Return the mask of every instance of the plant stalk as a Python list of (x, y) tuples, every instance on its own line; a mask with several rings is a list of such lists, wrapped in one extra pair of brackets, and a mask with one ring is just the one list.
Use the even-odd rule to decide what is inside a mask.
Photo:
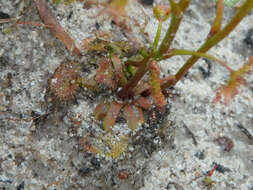
[(118, 93), (118, 97), (122, 99), (127, 99), (132, 97), (133, 95), (133, 89), (138, 83), (142, 78), (144, 76), (148, 69), (147, 67), (149, 62), (150, 57), (148, 57), (144, 59), (140, 64), (141, 65), (138, 69), (135, 75), (132, 77), (130, 79), (127, 83)]
[(172, 56), (179, 55), (189, 55), (205, 58), (212, 60), (219, 63), (220, 64), (224, 67), (230, 72), (234, 71), (223, 61), (209, 54), (201, 52), (197, 52), (189, 50), (179, 49), (173, 49), (169, 54), (168, 56)]
[[(215, 45), (224, 39), (229, 33), (235, 29), (235, 28), (240, 22), (250, 11), (253, 7), (253, 0), (247, 0), (239, 9), (236, 14), (231, 20), (222, 30), (211, 37), (199, 48), (198, 52), (202, 52), (203, 53), (207, 51)], [(193, 65), (198, 61), (199, 57), (195, 56), (191, 56), (188, 60), (183, 66), (176, 74), (175, 76), (176, 78), (177, 83)]]
[(157, 55), (160, 56), (168, 51), (175, 37), (181, 22), (182, 18), (183, 18), (183, 14), (189, 5), (190, 1), (191, 0), (181, 0), (178, 4), (173, 0), (169, 0), (172, 12), (172, 16), (170, 25), (162, 42), (159, 48)]
[(157, 30), (155, 39), (153, 45), (153, 54), (155, 54), (157, 50), (157, 48), (159, 41), (162, 27), (162, 23), (163, 22), (159, 21), (158, 28)]

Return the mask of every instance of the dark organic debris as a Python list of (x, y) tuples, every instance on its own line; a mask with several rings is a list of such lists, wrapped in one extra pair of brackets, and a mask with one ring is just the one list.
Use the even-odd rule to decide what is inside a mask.
[(143, 5), (152, 6), (154, 1), (154, 0), (139, 0), (141, 4), (142, 3)]
[(249, 29), (244, 40), (243, 41), (248, 47), (253, 48), (253, 28), (252, 28), (250, 29)]
[(0, 19), (7, 19), (11, 17), (6, 13), (0, 11)]
[(200, 71), (204, 79), (208, 78), (209, 76), (210, 78), (211, 72), (211, 67), (212, 69), (211, 65), (212, 67), (210, 60), (206, 59), (204, 59), (206, 63), (206, 66), (199, 66), (198, 68)]
[(185, 125), (182, 126), (184, 127), (187, 134), (188, 135), (192, 138), (194, 145), (197, 146), (198, 144), (195, 136), (189, 128)]
[(204, 151), (199, 151), (195, 153), (194, 156), (201, 160), (203, 160), (205, 158), (205, 154)]
[(222, 165), (215, 162), (212, 163), (216, 166), (216, 171), (223, 174), (227, 172), (231, 172), (231, 170), (227, 167), (222, 166)]
[(98, 158), (94, 157), (91, 159), (91, 164), (96, 168), (94, 169), (99, 169), (100, 167), (100, 162)]
[(24, 190), (24, 180), (22, 183), (17, 186), (17, 190)]
[(237, 124), (239, 125), (235, 125), (240, 129), (241, 132), (245, 134), (250, 142), (250, 144), (253, 144), (253, 137), (250, 133), (245, 127), (240, 124)]
[(232, 149), (234, 145), (232, 140), (229, 138), (225, 136), (221, 136), (223, 137), (218, 137), (216, 140), (221, 148), (222, 148), (223, 151), (228, 152)]
[(175, 187), (175, 189), (180, 190), (184, 190), (184, 188), (180, 185), (175, 182), (169, 182), (166, 187), (166, 190), (172, 189), (172, 187)]
[(83, 177), (85, 177), (90, 174), (93, 170), (90, 168), (84, 167), (86, 168), (81, 168), (78, 170), (78, 174)]

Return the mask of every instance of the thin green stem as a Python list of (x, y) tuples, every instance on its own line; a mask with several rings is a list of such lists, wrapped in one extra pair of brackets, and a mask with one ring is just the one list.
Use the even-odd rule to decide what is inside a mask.
[(224, 5), (223, 0), (219, 0), (217, 1), (216, 16), (210, 31), (208, 37), (209, 38), (215, 34), (220, 31), (222, 23), (223, 15)]
[(154, 41), (152, 51), (153, 49), (153, 54), (155, 54), (157, 50), (157, 48), (159, 41), (162, 27), (162, 23), (163, 22), (159, 21), (158, 28), (157, 29), (156, 36)]
[(175, 37), (181, 22), (182, 18), (183, 18), (183, 14), (189, 5), (190, 1), (191, 0), (181, 0), (178, 4), (173, 0), (169, 0), (172, 12), (172, 16), (170, 25), (162, 42), (159, 48), (157, 55), (160, 56), (168, 51)]
[[(249, 12), (253, 7), (253, 1), (251, 0), (247, 0), (240, 8), (237, 12), (236, 14), (231, 20), (222, 30), (211, 37), (199, 48), (198, 52), (202, 52), (203, 53), (207, 51), (212, 47), (224, 39), (229, 33), (235, 29), (235, 28), (240, 22)], [(199, 57), (195, 56), (191, 56), (188, 60), (183, 66), (176, 74), (175, 76), (177, 81), (179, 81), (192, 66), (198, 61)]]
[(173, 56), (178, 55), (189, 55), (205, 58), (212, 60), (220, 64), (224, 67), (230, 72), (234, 71), (223, 61), (209, 54), (200, 52), (191, 51), (191, 50), (178, 49), (174, 49), (169, 53), (173, 55)]

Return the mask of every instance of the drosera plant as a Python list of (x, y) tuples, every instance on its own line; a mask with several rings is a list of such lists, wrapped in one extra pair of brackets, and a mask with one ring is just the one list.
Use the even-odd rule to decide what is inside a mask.
[[(103, 58), (100, 64), (94, 79), (97, 83), (103, 84), (115, 92), (115, 98), (111, 103), (107, 102), (98, 104), (94, 112), (95, 118), (102, 121), (103, 128), (108, 131), (112, 128), (121, 112), (123, 110), (123, 115), (127, 121), (128, 125), (131, 129), (136, 129), (139, 124), (143, 123), (143, 110), (148, 110), (154, 105), (157, 111), (163, 112), (166, 105), (166, 91), (169, 87), (174, 86), (199, 59), (201, 57), (215, 61), (225, 68), (230, 74), (230, 79), (227, 86), (222, 87), (218, 92), (214, 102), (218, 102), (224, 95), (226, 104), (234, 96), (238, 93), (237, 87), (245, 81), (243, 78), (246, 73), (252, 72), (252, 60), (236, 71), (232, 69), (224, 62), (206, 53), (210, 49), (226, 37), (239, 23), (253, 7), (253, 2), (248, 0), (239, 8), (234, 16), (223, 29), (221, 28), (223, 13), (223, 0), (217, 1), (217, 9), (215, 18), (209, 34), (206, 39), (203, 45), (196, 51), (181, 49), (173, 49), (171, 45), (175, 37), (181, 23), (184, 14), (190, 3), (190, 0), (181, 0), (177, 3), (173, 0), (169, 0), (169, 5), (158, 5), (154, 7), (154, 15), (158, 22), (158, 26), (156, 36), (152, 45), (150, 48), (143, 47), (139, 49), (138, 54), (129, 58), (124, 61), (122, 55), (116, 55), (111, 51), (109, 58)], [(192, 55), (175, 75), (168, 76), (160, 79), (160, 69), (158, 63), (159, 61), (168, 59), (177, 55)], [(161, 31), (163, 24), (171, 16), (170, 24), (164, 37), (159, 45)], [(85, 87), (85, 83), (80, 84)]]
[[(174, 49), (172, 45), (184, 15), (191, 2), (190, 0), (181, 0), (176, 2), (175, 0), (168, 0), (169, 5), (158, 5), (153, 8), (154, 15), (158, 22), (157, 32), (154, 41), (150, 47), (143, 47), (139, 48), (136, 55), (128, 57), (124, 52), (129, 48), (126, 48), (129, 44), (121, 42), (113, 42), (109, 40), (93, 40), (86, 42), (87, 51), (107, 51), (107, 55), (100, 59), (98, 68), (95, 75), (90, 78), (79, 77), (74, 80), (80, 87), (95, 90), (106, 87), (110, 93), (114, 94), (113, 98), (107, 101), (99, 103), (94, 110), (94, 115), (95, 119), (101, 121), (103, 129), (110, 134), (113, 134), (112, 130), (119, 116), (123, 116), (131, 130), (135, 130), (140, 125), (145, 123), (144, 112), (152, 109), (160, 113), (165, 113), (166, 99), (168, 95), (168, 88), (177, 84), (182, 78), (194, 65), (201, 57), (217, 62), (227, 70), (230, 74), (230, 78), (227, 85), (222, 86), (217, 92), (217, 95), (214, 101), (216, 103), (224, 97), (224, 102), (227, 103), (238, 93), (237, 87), (242, 84), (245, 84), (245, 77), (247, 73), (253, 73), (252, 57), (242, 68), (235, 70), (231, 69), (225, 62), (206, 53), (210, 49), (221, 41), (233, 31), (240, 22), (253, 8), (253, 0), (247, 0), (243, 3), (229, 22), (222, 28), (223, 12), (224, 4), (223, 0), (217, 0), (216, 16), (206, 40), (200, 48), (196, 51), (181, 49)], [(177, 72), (173, 75), (160, 78), (160, 67), (158, 62), (165, 60), (177, 55), (189, 55), (191, 56)], [(122, 142), (118, 142), (116, 147), (112, 145), (116, 142), (107, 141), (112, 151), (106, 154), (100, 149), (93, 147), (92, 150), (99, 154), (103, 154), (115, 158), (127, 149), (121, 148)], [(170, 23), (165, 35), (162, 40), (160, 39), (163, 25), (170, 18)], [(67, 86), (68, 87), (74, 85), (72, 79)], [(109, 1), (115, 2), (120, 0)], [(75, 54), (79, 55), (79, 51)], [(72, 95), (67, 97), (73, 97)]]

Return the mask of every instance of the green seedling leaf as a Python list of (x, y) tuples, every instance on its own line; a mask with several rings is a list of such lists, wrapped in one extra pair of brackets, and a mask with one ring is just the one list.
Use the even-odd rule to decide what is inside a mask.
[(106, 115), (109, 109), (109, 104), (105, 103), (101, 103), (97, 105), (94, 111), (94, 115), (97, 120), (102, 120)]
[(106, 50), (107, 44), (107, 42), (98, 42), (94, 44), (90, 44), (87, 49), (89, 51), (97, 51), (104, 52), (108, 50)]
[(9, 34), (13, 32), (13, 28), (11, 27), (4, 29), (3, 32), (5, 35)]
[(132, 56), (127, 60), (126, 65), (129, 65), (130, 67), (130, 65), (138, 67), (139, 66), (141, 66), (141, 64), (144, 58), (143, 56), (139, 54), (140, 55), (136, 55)]
[(129, 75), (132, 76), (135, 74), (137, 69), (133, 66), (129, 65), (127, 66), (127, 70), (126, 70)]
[(151, 96), (153, 99), (155, 104), (160, 108), (164, 108), (165, 104), (166, 106), (166, 101), (161, 89), (160, 71), (159, 67), (156, 62), (154, 60), (149, 63), (150, 77), (151, 95)]
[(138, 128), (140, 122), (139, 121), (138, 115), (136, 113), (132, 105), (126, 105), (123, 110), (123, 113), (128, 125), (128, 127), (132, 130), (136, 130), (134, 129)]
[(124, 104), (121, 104), (115, 101), (113, 101), (110, 106), (106, 115), (103, 121), (103, 128), (107, 131), (109, 131), (111, 128), (115, 123), (118, 116), (123, 105)]
[(115, 89), (116, 85), (116, 81), (114, 79), (114, 73), (111, 62), (109, 59), (105, 58), (102, 58), (99, 67), (97, 71), (96, 76), (95, 78), (98, 83), (101, 83), (113, 89)]
[(223, 103), (226, 105), (239, 93), (238, 88), (240, 85), (244, 85), (246, 84), (246, 80), (244, 78), (246, 73), (253, 73), (253, 58), (252, 56), (249, 60), (249, 62), (239, 69), (235, 71), (231, 71), (229, 80), (228, 81), (226, 85), (222, 85), (218, 90), (214, 99), (213, 102), (215, 104), (221, 100), (223, 97), (224, 99)]

